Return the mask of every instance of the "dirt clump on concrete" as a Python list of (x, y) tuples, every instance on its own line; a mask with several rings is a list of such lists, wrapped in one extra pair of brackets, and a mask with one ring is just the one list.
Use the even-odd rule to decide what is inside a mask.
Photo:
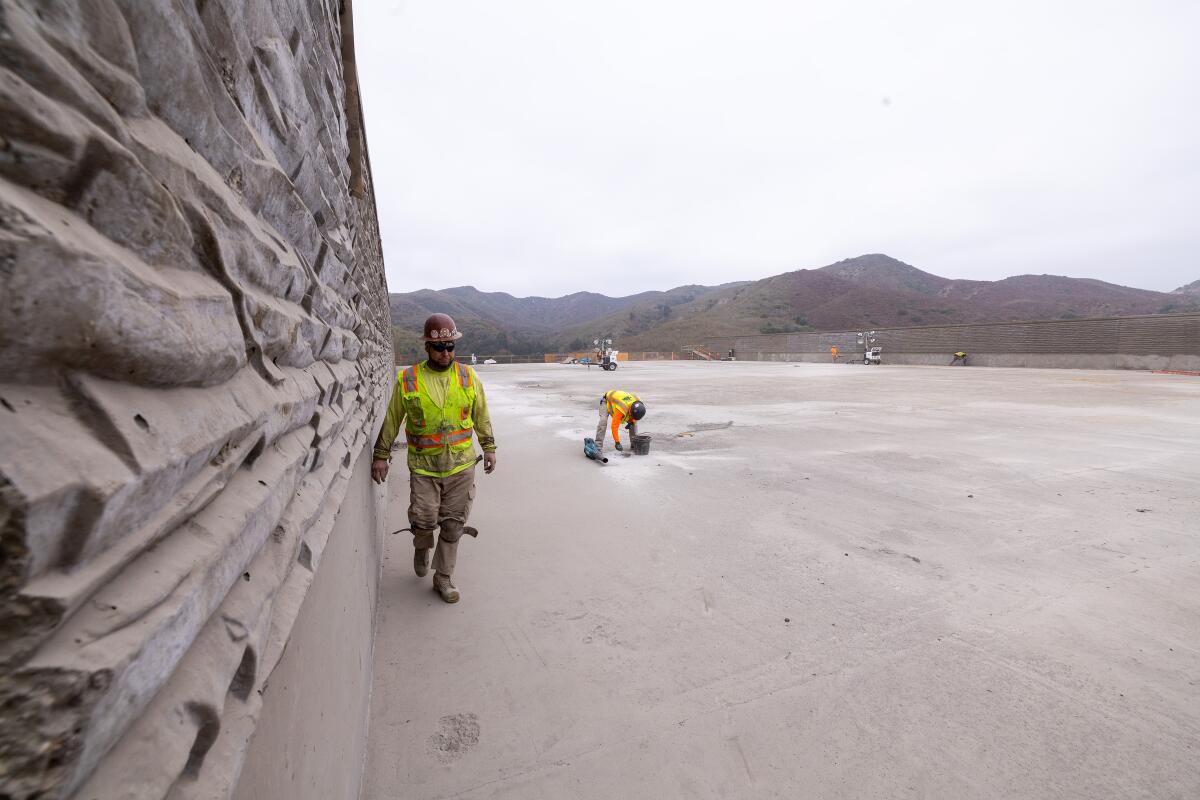
[(480, 737), (480, 728), (477, 715), (473, 713), (466, 713), (444, 716), (440, 720), (440, 731), (429, 738), (429, 746), (439, 760), (445, 763), (456, 761), (477, 745)]

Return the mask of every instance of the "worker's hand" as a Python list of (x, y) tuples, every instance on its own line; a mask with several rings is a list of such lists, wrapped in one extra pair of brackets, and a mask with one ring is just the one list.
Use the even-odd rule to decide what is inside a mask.
[(615, 449), (618, 451), (623, 451), (623, 447), (620, 441), (615, 442)]
[(494, 452), (484, 453), (484, 466), (485, 474), (491, 474), (494, 470), (497, 464), (497, 454)]
[(389, 471), (389, 463), (387, 459), (374, 458), (372, 462), (371, 471), (371, 475), (374, 482), (381, 484), (385, 482)]

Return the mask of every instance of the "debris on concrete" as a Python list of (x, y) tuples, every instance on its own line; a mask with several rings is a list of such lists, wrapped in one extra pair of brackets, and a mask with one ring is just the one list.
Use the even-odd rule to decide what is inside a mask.
[(429, 745), (437, 759), (443, 763), (456, 761), (477, 745), (480, 739), (480, 727), (477, 715), (473, 713), (441, 716), (439, 731), (430, 737)]

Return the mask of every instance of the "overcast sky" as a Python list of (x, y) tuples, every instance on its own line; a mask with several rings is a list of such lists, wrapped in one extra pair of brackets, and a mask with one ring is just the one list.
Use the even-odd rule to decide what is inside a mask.
[(953, 278), (995, 279), (1030, 272), (1092, 278), (1165, 291), (1200, 278), (1200, 2), (1193, 0), (1011, 0), (1007, 2), (863, 0), (709, 2), (705, 0), (361, 0), (355, 4), (356, 48), (389, 281), (392, 292), (471, 284), (483, 290), (556, 296), (584, 289), (619, 295), (686, 284), (754, 279), (871, 252), (884, 252), (924, 270)]

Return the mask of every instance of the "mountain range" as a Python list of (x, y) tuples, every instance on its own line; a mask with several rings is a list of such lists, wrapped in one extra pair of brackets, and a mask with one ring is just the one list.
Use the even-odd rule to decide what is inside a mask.
[(616, 298), (590, 292), (579, 292), (559, 298), (517, 297), (504, 293), (482, 292), (470, 286), (389, 295), (396, 351), (403, 356), (417, 355), (422, 321), (433, 312), (449, 313), (464, 333), (463, 349), (481, 354), (562, 352), (587, 349), (595, 336), (611, 336), (621, 351), (677, 350), (711, 336), (820, 330), (850, 330), (860, 327), (904, 327), (939, 324), (1039, 320), (1200, 311), (1200, 280), (1168, 293), (1130, 288), (1097, 280), (1048, 275), (1020, 275), (996, 281), (958, 280), (937, 276), (885, 255), (870, 253), (815, 269), (802, 269), (758, 280), (711, 286), (692, 285)]

